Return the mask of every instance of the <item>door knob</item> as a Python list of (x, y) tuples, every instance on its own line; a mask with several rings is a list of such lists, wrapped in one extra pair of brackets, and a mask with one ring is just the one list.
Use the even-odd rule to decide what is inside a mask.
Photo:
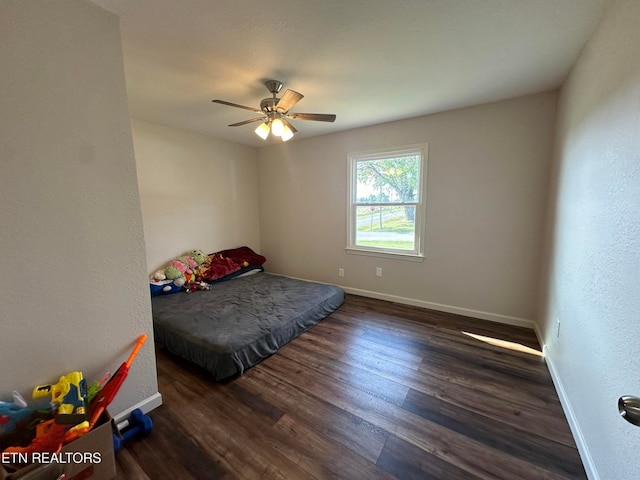
[(640, 426), (640, 398), (633, 396), (621, 396), (618, 401), (618, 407), (620, 415), (626, 420), (631, 423), (637, 426)]

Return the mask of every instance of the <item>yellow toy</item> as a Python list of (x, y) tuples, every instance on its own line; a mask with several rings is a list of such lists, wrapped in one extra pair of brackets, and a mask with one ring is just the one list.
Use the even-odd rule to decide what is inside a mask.
[(51, 395), (51, 400), (57, 407), (56, 423), (60, 423), (76, 425), (87, 420), (87, 390), (85, 381), (82, 372), (75, 371), (62, 376), (56, 384), (43, 385), (35, 387), (32, 394), (33, 398), (39, 398), (44, 396)]

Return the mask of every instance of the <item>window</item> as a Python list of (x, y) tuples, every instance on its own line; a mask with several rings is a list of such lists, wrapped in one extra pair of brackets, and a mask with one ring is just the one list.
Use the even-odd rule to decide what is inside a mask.
[(423, 232), (425, 213), (424, 201), (425, 197), (427, 144), (422, 144), (380, 151), (353, 153), (349, 155), (350, 189), (349, 196), (348, 217), (349, 221), (347, 251), (351, 253), (382, 255), (399, 255), (409, 259), (419, 259), (423, 258), (424, 240)]

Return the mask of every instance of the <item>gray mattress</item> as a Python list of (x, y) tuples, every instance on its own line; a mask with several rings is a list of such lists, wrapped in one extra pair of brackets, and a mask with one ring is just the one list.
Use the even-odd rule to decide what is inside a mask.
[(218, 380), (238, 375), (275, 352), (282, 346), (317, 323), (339, 307), (344, 302), (344, 292), (340, 287), (295, 279), (264, 273), (259, 273), (212, 285), (211, 290), (158, 296), (152, 298), (153, 321), (155, 340), (166, 347), (169, 351), (206, 369)]

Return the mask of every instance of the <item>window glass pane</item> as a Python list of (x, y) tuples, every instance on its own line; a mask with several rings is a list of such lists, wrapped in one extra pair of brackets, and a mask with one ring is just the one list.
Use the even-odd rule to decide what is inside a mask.
[(361, 160), (356, 162), (356, 201), (371, 203), (394, 203), (417, 202), (419, 197), (420, 155), (401, 156), (374, 160)]
[(356, 206), (356, 246), (373, 247), (388, 249), (415, 250), (415, 216), (416, 206), (375, 206)]

